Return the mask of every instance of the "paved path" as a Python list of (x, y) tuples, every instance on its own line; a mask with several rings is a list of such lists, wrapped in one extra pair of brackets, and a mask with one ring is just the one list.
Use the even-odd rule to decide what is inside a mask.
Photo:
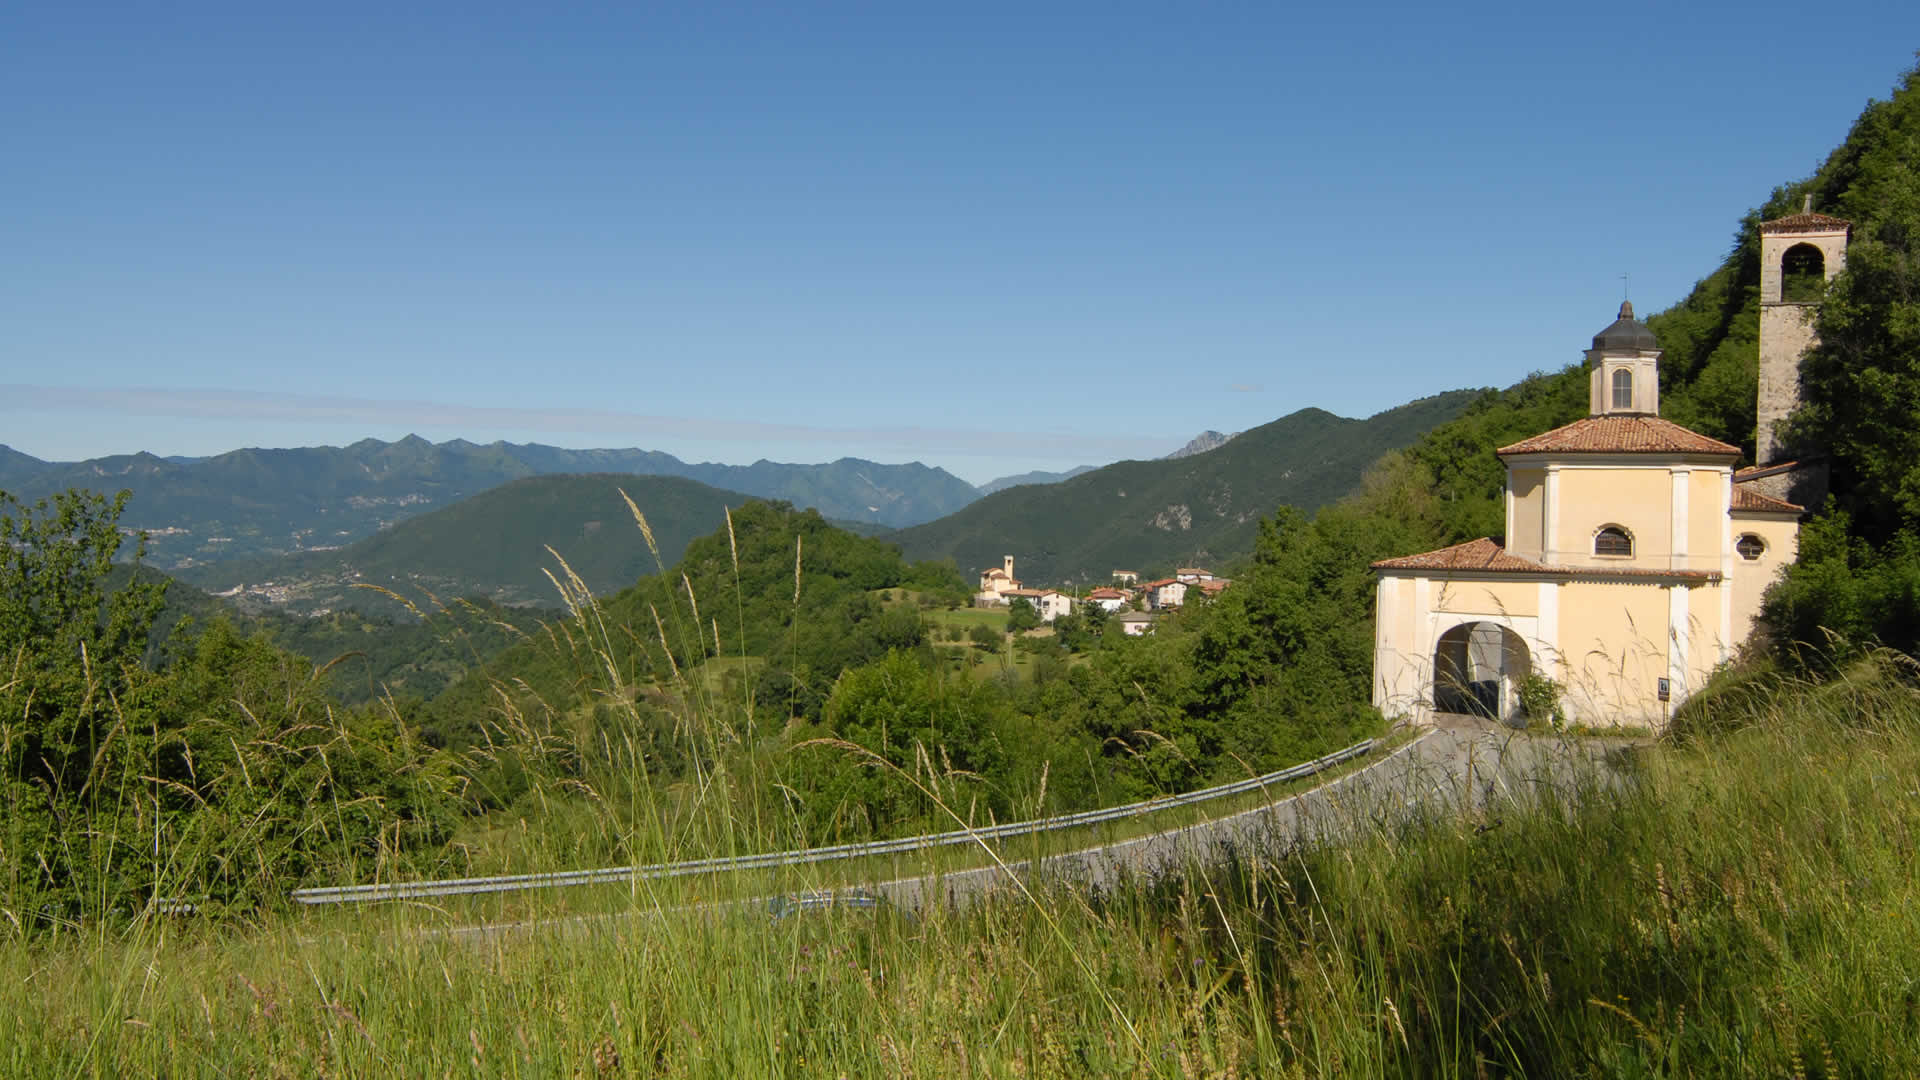
[[(1311, 790), (1261, 808), (1147, 836), (1047, 857), (1037, 870), (1041, 876), (1094, 892), (1222, 856), (1229, 851), (1331, 843), (1418, 816), (1497, 811), (1500, 806), (1529, 802), (1548, 784), (1567, 792), (1583, 781), (1619, 782), (1618, 756), (1631, 744), (1610, 740), (1573, 739), (1520, 733), (1504, 728), (1462, 724), (1430, 730), (1373, 764)], [(1019, 883), (1035, 874), (1035, 866), (1025, 861), (998, 866), (897, 879), (866, 887), (900, 910), (916, 911), (932, 902), (960, 906), (986, 897), (1019, 895)], [(616, 929), (629, 923), (630, 913), (458, 928), (448, 934), (488, 938), (516, 932)], [(766, 898), (697, 907), (714, 914), (741, 909), (766, 911)]]
[[(1312, 790), (1254, 810), (1130, 840), (1050, 857), (1039, 867), (1041, 875), (1093, 891), (1108, 889), (1126, 880), (1153, 876), (1236, 851), (1322, 845), (1416, 816), (1490, 809), (1535, 798), (1542, 783), (1570, 791), (1584, 778), (1618, 776), (1609, 759), (1625, 744), (1520, 734), (1509, 729), (1460, 727), (1432, 730), (1374, 764)], [(906, 878), (872, 887), (895, 905), (911, 910), (937, 899), (956, 906), (985, 894), (1017, 891), (1011, 875), (1030, 876), (1035, 867), (1022, 863), (949, 873), (937, 878)]]

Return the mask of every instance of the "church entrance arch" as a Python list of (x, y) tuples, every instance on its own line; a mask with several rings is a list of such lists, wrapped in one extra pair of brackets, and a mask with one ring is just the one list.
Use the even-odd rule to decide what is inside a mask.
[(1438, 639), (1433, 660), (1432, 701), (1436, 712), (1470, 715), (1523, 727), (1518, 689), (1532, 670), (1531, 655), (1523, 638), (1508, 627), (1488, 620), (1461, 623), (1446, 630)]

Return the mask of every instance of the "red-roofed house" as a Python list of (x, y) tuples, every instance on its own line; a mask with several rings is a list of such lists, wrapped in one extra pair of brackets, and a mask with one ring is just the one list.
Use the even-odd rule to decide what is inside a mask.
[(1150, 611), (1158, 611), (1181, 607), (1184, 601), (1188, 585), (1174, 578), (1168, 578), (1145, 583), (1140, 586), (1141, 593), (1146, 609)]
[(1467, 712), (1517, 719), (1520, 685), (1533, 674), (1559, 683), (1568, 719), (1593, 725), (1663, 726), (1670, 711), (1729, 657), (1749, 633), (1765, 588), (1796, 553), (1800, 507), (1741, 483), (1733, 471), (1742, 451), (1659, 418), (1658, 341), (1625, 303), (1617, 320), (1592, 340), (1589, 417), (1497, 450), (1507, 470), (1505, 543), (1488, 538), (1372, 564), (1378, 576), (1374, 703), (1385, 712), (1427, 721), (1437, 712)]

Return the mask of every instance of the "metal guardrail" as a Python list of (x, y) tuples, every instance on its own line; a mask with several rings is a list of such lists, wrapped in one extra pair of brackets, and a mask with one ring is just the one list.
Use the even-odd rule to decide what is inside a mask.
[(297, 889), (289, 897), (300, 904), (317, 905), (507, 892), (661, 879), (705, 873), (771, 868), (900, 853), (1060, 830), (1124, 819), (1155, 811), (1201, 803), (1308, 776), (1373, 752), (1381, 741), (1368, 739), (1317, 759), (1268, 774), (1197, 791), (1104, 809), (1055, 817), (887, 840), (740, 856), (730, 856), (604, 869)]

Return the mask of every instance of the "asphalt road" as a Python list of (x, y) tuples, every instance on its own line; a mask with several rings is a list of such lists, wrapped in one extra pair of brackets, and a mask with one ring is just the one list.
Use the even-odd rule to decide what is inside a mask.
[[(1628, 745), (1614, 740), (1574, 739), (1462, 724), (1432, 729), (1373, 764), (1311, 790), (1264, 807), (1194, 825), (1048, 857), (1037, 866), (1025, 861), (936, 875), (909, 877), (871, 884), (864, 891), (909, 914), (935, 903), (960, 906), (993, 897), (1016, 897), (1035, 876), (1093, 893), (1252, 850), (1283, 851), (1294, 845), (1324, 846), (1419, 817), (1467, 813), (1497, 816), (1503, 807), (1528, 803), (1548, 787), (1570, 794), (1584, 784), (1625, 782), (1621, 757)], [(515, 933), (616, 930), (631, 923), (632, 913), (462, 927), (444, 933), (482, 939)], [(706, 913), (767, 912), (767, 898), (697, 907)]]

